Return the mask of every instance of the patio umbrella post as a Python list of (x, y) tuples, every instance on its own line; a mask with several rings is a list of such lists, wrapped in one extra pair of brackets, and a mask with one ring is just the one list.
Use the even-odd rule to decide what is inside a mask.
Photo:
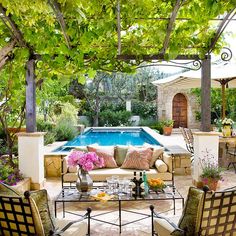
[(225, 115), (226, 109), (226, 96), (225, 85), (226, 85), (225, 81), (222, 81), (221, 83), (222, 97), (222, 121), (224, 119), (226, 114)]

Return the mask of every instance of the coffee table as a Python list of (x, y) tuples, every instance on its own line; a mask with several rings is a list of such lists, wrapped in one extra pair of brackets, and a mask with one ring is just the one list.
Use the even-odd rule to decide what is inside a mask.
[[(142, 213), (135, 211), (128, 210), (122, 209), (122, 202), (133, 201), (131, 202), (148, 201), (161, 201), (159, 200), (168, 201), (173, 201), (173, 207), (174, 215), (176, 212), (176, 200), (182, 201), (182, 208), (184, 204), (184, 199), (177, 189), (173, 185), (169, 185), (161, 192), (157, 192), (150, 190), (146, 196), (140, 197), (134, 197), (129, 194), (119, 195), (115, 194), (113, 198), (108, 201), (118, 202), (119, 223), (117, 224), (113, 222), (109, 222), (101, 219), (97, 219), (96, 217), (110, 213), (115, 211), (109, 211), (102, 213), (91, 215), (91, 219), (97, 221), (105, 223), (112, 225), (118, 226), (121, 234), (121, 228), (126, 225), (134, 223), (145, 219), (151, 217), (151, 214)], [(62, 202), (63, 212), (63, 217), (65, 217), (65, 213), (69, 213), (80, 216), (79, 214), (66, 211), (66, 203), (88, 203), (88, 207), (90, 207), (92, 203), (99, 202), (90, 196), (90, 194), (82, 194), (74, 187), (64, 187), (60, 193), (57, 197), (55, 201), (55, 217), (57, 217), (57, 204)], [(141, 216), (141, 218), (124, 223), (122, 223), (122, 211), (137, 214)], [(96, 189), (103, 189), (107, 186), (105, 182), (95, 182), (93, 188)]]

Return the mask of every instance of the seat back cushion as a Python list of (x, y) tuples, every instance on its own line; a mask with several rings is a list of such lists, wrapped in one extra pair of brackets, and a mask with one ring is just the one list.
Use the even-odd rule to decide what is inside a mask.
[(87, 147), (89, 152), (95, 152), (99, 157), (104, 159), (104, 163), (106, 168), (113, 168), (118, 167), (116, 162), (114, 158), (114, 146), (89, 146)]
[(141, 148), (130, 146), (127, 152), (126, 157), (123, 164), (122, 164), (121, 168), (132, 169), (138, 169), (145, 170), (149, 170), (150, 160), (151, 162), (153, 152), (151, 148)]
[(40, 190), (34, 191), (33, 190), (30, 194), (31, 199), (34, 201), (39, 213), (41, 219), (45, 234), (48, 235), (49, 235), (50, 231), (55, 229), (55, 220), (53, 212), (52, 205), (46, 190), (44, 189)]
[(128, 146), (117, 145), (115, 148), (115, 159), (118, 166), (121, 166), (122, 165), (124, 161), (128, 150)]
[[(178, 225), (180, 229), (182, 229), (186, 231), (186, 236), (191, 236), (195, 235), (197, 222), (199, 219), (199, 214), (201, 214), (203, 206), (204, 192), (201, 190), (194, 187), (190, 187), (184, 209)], [(179, 231), (175, 230), (171, 235), (177, 236), (182, 235)]]

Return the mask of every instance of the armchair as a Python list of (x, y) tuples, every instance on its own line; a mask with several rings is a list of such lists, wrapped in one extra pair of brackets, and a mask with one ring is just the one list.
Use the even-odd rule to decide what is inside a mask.
[(207, 187), (204, 187), (204, 191), (194, 188), (195, 187), (190, 187), (186, 203), (181, 217), (177, 225), (170, 220), (163, 217), (154, 212), (154, 206), (150, 206), (152, 218), (152, 235), (164, 236), (168, 236), (172, 235), (177, 236), (183, 235), (186, 236), (205, 235), (219, 236), (226, 235), (231, 236), (236, 235), (236, 187), (217, 192), (209, 191)]
[[(27, 191), (22, 195), (15, 191), (7, 185), (0, 183), (0, 235), (8, 236), (9, 235), (22, 236), (39, 235), (37, 236), (60, 235), (81, 236), (90, 235), (90, 217), (91, 209), (89, 208), (87, 209), (87, 213), (82, 217), (79, 220), (73, 221), (54, 219), (49, 202), (46, 190), (40, 190), (31, 192)], [(85, 221), (87, 218), (87, 222)]]

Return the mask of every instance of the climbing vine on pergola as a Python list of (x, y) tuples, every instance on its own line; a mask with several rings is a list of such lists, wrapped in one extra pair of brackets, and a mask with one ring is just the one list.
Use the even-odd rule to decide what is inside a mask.
[[(72, 76), (77, 77), (80, 82), (85, 82), (85, 74), (92, 78), (97, 70), (131, 72), (144, 61), (156, 61), (177, 59), (182, 60), (203, 60), (203, 77), (209, 77), (209, 56), (213, 50), (217, 53), (224, 46), (222, 33), (229, 22), (235, 16), (236, 0), (221, 1), (217, 0), (121, 0), (114, 1), (108, 0), (34, 0), (0, 0), (0, 69), (5, 67), (9, 60), (15, 60), (22, 71), (22, 65), (27, 64), (27, 83), (26, 96), (31, 97), (27, 102), (27, 128), (29, 132), (35, 131), (35, 96), (31, 95), (35, 93), (35, 84), (39, 81), (50, 79), (68, 79)], [(207, 86), (203, 95), (205, 99), (205, 108), (209, 107), (209, 80), (205, 78)], [(203, 126), (203, 130), (209, 129), (209, 117), (207, 117)], [(208, 114), (202, 108), (203, 116)]]

